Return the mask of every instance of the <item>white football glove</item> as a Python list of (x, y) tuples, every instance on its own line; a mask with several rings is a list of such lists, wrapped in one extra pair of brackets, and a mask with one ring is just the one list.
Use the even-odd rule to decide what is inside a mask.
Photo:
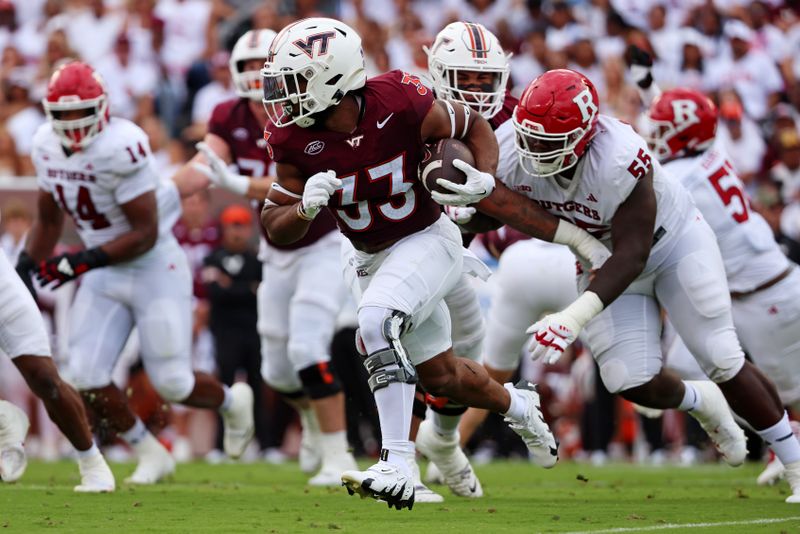
[(557, 362), (567, 347), (573, 343), (586, 323), (603, 310), (603, 304), (598, 295), (588, 290), (561, 312), (547, 315), (527, 329), (525, 333), (533, 335), (528, 348), (533, 360), (541, 359), (543, 363), (550, 364)]
[(208, 162), (208, 165), (203, 165), (196, 162), (193, 167), (207, 176), (211, 182), (218, 186), (229, 190), (240, 195), (245, 195), (249, 188), (250, 178), (233, 172), (224, 161), (213, 150), (209, 145), (204, 142), (200, 142), (195, 145), (198, 151), (202, 153)]
[(442, 193), (435, 191), (431, 193), (432, 198), (438, 203), (442, 205), (459, 206), (465, 206), (476, 203), (491, 194), (495, 186), (495, 178), (490, 174), (476, 169), (462, 160), (456, 159), (453, 162), (453, 166), (465, 173), (467, 178), (465, 184), (457, 184), (441, 178), (437, 180), (437, 184), (454, 193)]
[(342, 181), (337, 178), (334, 170), (330, 170), (322, 172), (316, 173), (306, 181), (302, 196), (300, 211), (308, 220), (313, 219), (323, 207), (327, 205), (335, 190), (342, 186)]
[(445, 214), (454, 222), (457, 224), (464, 224), (470, 221), (477, 211), (476, 208), (471, 207), (449, 206), (445, 205), (444, 210)]

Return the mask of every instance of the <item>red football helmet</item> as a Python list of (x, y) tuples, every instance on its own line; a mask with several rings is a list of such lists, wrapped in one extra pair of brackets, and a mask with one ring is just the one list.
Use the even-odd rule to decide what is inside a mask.
[(42, 102), (47, 117), (55, 132), (61, 139), (63, 145), (71, 150), (79, 150), (89, 145), (100, 132), (109, 119), (107, 92), (101, 77), (89, 65), (75, 61), (66, 64), (57, 69), (50, 78), (46, 96)]
[(574, 166), (585, 151), (594, 133), (594, 128), (598, 118), (599, 99), (595, 87), (587, 77), (575, 71), (564, 69), (547, 71), (531, 82), (520, 97), (519, 103), (513, 113), (512, 119), (516, 134), (516, 144), (520, 163), (525, 171), (535, 176), (544, 177), (555, 175)]
[(646, 138), (656, 156), (662, 160), (688, 153), (705, 151), (713, 143), (716, 132), (718, 116), (717, 108), (711, 100), (702, 93), (693, 89), (677, 88), (663, 93), (653, 101), (647, 112), (647, 127)]

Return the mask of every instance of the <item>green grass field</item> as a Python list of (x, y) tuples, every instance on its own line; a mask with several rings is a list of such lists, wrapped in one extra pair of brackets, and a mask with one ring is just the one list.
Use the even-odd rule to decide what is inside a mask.
[[(520, 462), (495, 463), (477, 469), (487, 496), (479, 500), (466, 500), (447, 495), (444, 504), (416, 505), (412, 511), (388, 509), (385, 504), (348, 496), (344, 488), (318, 489), (307, 488), (296, 465), (272, 466), (264, 464), (210, 466), (203, 464), (181, 465), (174, 480), (152, 487), (122, 487), (110, 495), (76, 495), (71, 487), (78, 482), (77, 465), (67, 462), (48, 464), (33, 462), (20, 483), (0, 486), (0, 532), (29, 532), (51, 530), (62, 532), (253, 532), (286, 533), (324, 530), (370, 534), (427, 532), (432, 533), (488, 534), (496, 532), (631, 532), (639, 531), (762, 532), (800, 532), (800, 506), (783, 503), (789, 486), (758, 488), (753, 481), (760, 468), (759, 464), (733, 469), (722, 466), (647, 468), (621, 464), (600, 468), (566, 463), (548, 471)], [(113, 467), (119, 482), (132, 471), (132, 465), (117, 465)]]

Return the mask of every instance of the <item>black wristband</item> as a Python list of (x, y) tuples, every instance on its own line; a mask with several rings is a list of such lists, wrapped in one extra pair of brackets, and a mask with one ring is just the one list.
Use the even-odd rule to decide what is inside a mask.
[(110, 262), (110, 257), (101, 247), (96, 247), (83, 251), (85, 263), (91, 268), (95, 268), (107, 266)]

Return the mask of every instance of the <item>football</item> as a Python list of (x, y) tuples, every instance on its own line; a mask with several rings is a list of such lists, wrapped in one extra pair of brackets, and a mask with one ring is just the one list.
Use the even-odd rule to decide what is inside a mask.
[(451, 192), (437, 184), (437, 180), (441, 178), (455, 183), (462, 184), (466, 182), (466, 175), (460, 170), (453, 166), (453, 160), (459, 159), (473, 166), (475, 161), (469, 148), (459, 140), (447, 138), (426, 146), (425, 156), (419, 167), (419, 179), (428, 191), (438, 191), (444, 193)]

